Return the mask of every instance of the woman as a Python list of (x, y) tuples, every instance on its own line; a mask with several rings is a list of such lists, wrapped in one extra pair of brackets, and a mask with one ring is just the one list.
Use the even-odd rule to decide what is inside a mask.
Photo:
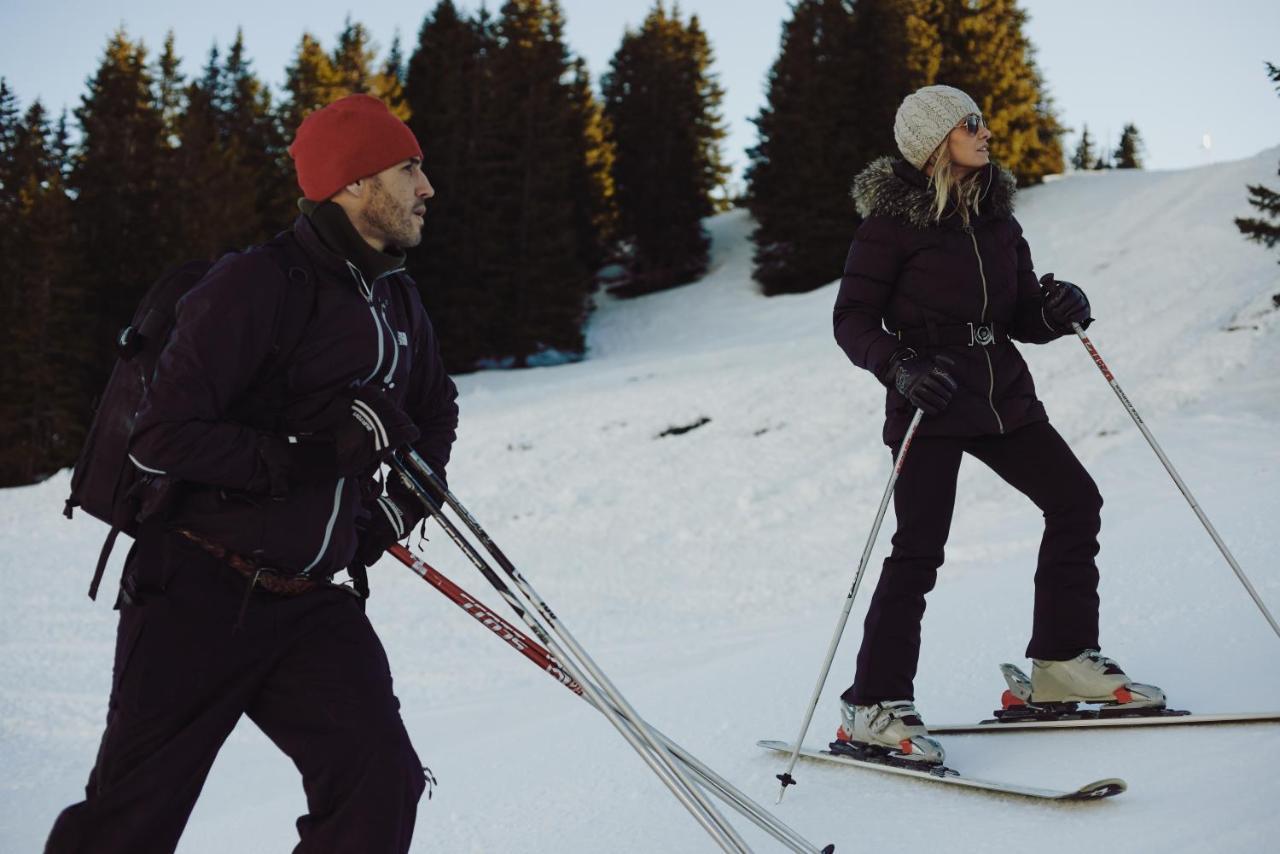
[(904, 159), (879, 158), (856, 178), (853, 193), (863, 220), (851, 246), (834, 311), (835, 338), (854, 364), (873, 373), (888, 388), (883, 439), (896, 456), (916, 407), (925, 413), (893, 493), (897, 528), (865, 621), (854, 684), (842, 695), (841, 748), (929, 763), (942, 763), (945, 751), (929, 734), (913, 704), (925, 595), (933, 588), (949, 530), (962, 454), (974, 455), (1044, 512), (1045, 528), (1036, 571), (1033, 633), (1025, 654), (1033, 659), (1031, 703), (1078, 701), (1163, 706), (1161, 690), (1132, 683), (1115, 663), (1099, 654), (1096, 553), (1102, 500), (1093, 481), (1048, 420), (1026, 365), (1012, 341), (1044, 344), (1091, 322), (1088, 300), (1078, 286), (1053, 280), (1043, 292), (1035, 279), (1028, 245), (1012, 212), (1014, 179), (988, 159), (990, 132), (972, 98), (949, 86), (928, 86), (908, 96), (898, 110), (893, 133)]

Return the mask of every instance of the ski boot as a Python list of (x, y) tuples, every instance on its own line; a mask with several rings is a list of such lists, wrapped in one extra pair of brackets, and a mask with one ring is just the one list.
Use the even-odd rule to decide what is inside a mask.
[(829, 745), (832, 752), (870, 761), (876, 761), (917, 767), (921, 765), (942, 765), (945, 759), (945, 752), (940, 743), (929, 735), (926, 727), (911, 700), (883, 701), (873, 705), (857, 706), (841, 701), (842, 724), (838, 730), (836, 740)]
[[(1033, 659), (1032, 676), (1028, 676), (1013, 664), (1001, 664), (1001, 670), (1009, 687), (1002, 696), (1002, 710), (996, 712), (997, 718), (1003, 721), (1021, 720), (1076, 719), (1087, 717), (1107, 717), (1133, 715), (1160, 714), (1165, 708), (1165, 693), (1157, 687), (1132, 682), (1116, 662), (1088, 648), (1072, 659), (1061, 661)], [(1079, 702), (1103, 704), (1099, 710), (1079, 710)]]

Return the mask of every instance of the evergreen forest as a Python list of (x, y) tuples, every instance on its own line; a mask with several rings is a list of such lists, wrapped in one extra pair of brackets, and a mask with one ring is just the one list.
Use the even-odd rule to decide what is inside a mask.
[(900, 99), (919, 86), (945, 81), (973, 95), (994, 133), (993, 156), (1026, 185), (1063, 170), (1062, 135), (1016, 0), (794, 0), (768, 77), (743, 198), (729, 199), (723, 96), (711, 40), (697, 17), (658, 0), (640, 24), (626, 31), (598, 81), (566, 42), (564, 13), (557, 0), (514, 0), (473, 9), (438, 0), (421, 22), (415, 40), (380, 49), (365, 26), (349, 18), (330, 42), (309, 31), (300, 35), (280, 87), (266, 85), (243, 33), (192, 63), (177, 55), (172, 32), (156, 53), (122, 28), (110, 34), (77, 106), (53, 115), (37, 100), (25, 105), (0, 72), (0, 288), (6, 327), (0, 358), (0, 486), (35, 482), (74, 462), (115, 355), (115, 340), (153, 280), (177, 263), (243, 249), (291, 226), (300, 196), (286, 148), (303, 117), (338, 98), (358, 91), (378, 96), (415, 131), (436, 196), (429, 204), (423, 243), (409, 253), (408, 265), (440, 336), (445, 362), (453, 372), (551, 364), (583, 357), (585, 323), (600, 288), (625, 297), (694, 281), (707, 270), (709, 241), (702, 220), (739, 203), (755, 217), (755, 276), (766, 295), (809, 290), (836, 279), (858, 220), (848, 193), (852, 178), (874, 157), (895, 153), (891, 125)]

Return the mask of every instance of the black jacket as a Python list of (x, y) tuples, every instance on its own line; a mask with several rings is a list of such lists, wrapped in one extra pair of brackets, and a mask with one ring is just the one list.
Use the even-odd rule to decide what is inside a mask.
[[(990, 164), (977, 175), (985, 190), (977, 213), (966, 227), (958, 215), (945, 213), (940, 223), (932, 220), (933, 193), (923, 173), (901, 160), (887, 157), (873, 162), (856, 178), (853, 193), (863, 219), (850, 248), (834, 310), (835, 338), (852, 362), (882, 378), (890, 356), (904, 344), (895, 333), (927, 337), (930, 325), (937, 329), (971, 323), (990, 323), (1016, 341), (1043, 344), (1063, 334), (1049, 325), (1042, 314), (1043, 300), (1020, 224), (1013, 216), (1014, 181), (1010, 174)], [(990, 346), (914, 343), (920, 353), (944, 352), (957, 362), (950, 371), (960, 385), (945, 413), (923, 419), (918, 436), (971, 436), (1006, 433), (1026, 424), (1048, 419), (1024, 360), (1011, 340), (1003, 335)], [(887, 392), (883, 440), (892, 447), (901, 441), (915, 408), (891, 387)]]
[(372, 479), (345, 478), (318, 486), (291, 488), (286, 496), (270, 497), (268, 469), (258, 450), (263, 434), (281, 428), (294, 432), (317, 432), (332, 426), (333, 419), (351, 417), (341, 401), (349, 388), (377, 382), (412, 418), (422, 433), (414, 448), (442, 475), (447, 464), (457, 425), (456, 389), (441, 363), (437, 338), (410, 278), (392, 264), (371, 282), (348, 256), (333, 249), (342, 241), (324, 240), (310, 217), (298, 217), (291, 233), (311, 263), (315, 301), (312, 313), (287, 369), (287, 387), (270, 417), (237, 412), (237, 405), (261, 372), (273, 344), (273, 324), (288, 275), (267, 252), (250, 251), (218, 264), (205, 279), (178, 302), (175, 327), (161, 355), (151, 388), (140, 411), (130, 447), (135, 464), (182, 481), (181, 500), (169, 519), (170, 527), (185, 527), (277, 570), (327, 576), (349, 565), (356, 548), (356, 521), (378, 490)]

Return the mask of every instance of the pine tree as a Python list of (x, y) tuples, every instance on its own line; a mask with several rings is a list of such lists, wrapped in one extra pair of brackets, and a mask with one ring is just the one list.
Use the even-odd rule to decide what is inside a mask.
[(1038, 183), (1047, 174), (1062, 172), (1063, 166), (1059, 135), (1062, 131), (1052, 113), (1052, 106), (1034, 58), (1034, 48), (1025, 34), (1026, 12), (1018, 7), (1017, 0), (984, 0), (980, 5), (968, 0), (930, 0), (925, 17), (936, 28), (942, 52), (936, 82), (956, 86), (969, 94), (979, 106), (993, 134), (990, 146), (993, 158), (1015, 175), (1020, 185)]
[(1080, 172), (1095, 168), (1094, 163), (1097, 156), (1093, 139), (1090, 135), (1086, 123), (1083, 127), (1082, 133), (1071, 160), (1072, 167)]
[(423, 243), (410, 254), (410, 268), (439, 331), (446, 361), (453, 370), (489, 365), (538, 363), (553, 351), (571, 355), (582, 351), (581, 331), (594, 264), (601, 254), (601, 230), (607, 227), (607, 153), (600, 149), (599, 105), (593, 99), (583, 63), (569, 55), (563, 43), (563, 20), (558, 3), (535, 0), (508, 1), (493, 20), (483, 9), (472, 19), (463, 19), (451, 0), (441, 0), (424, 22), (407, 69), (405, 87), (410, 125), (423, 148), (425, 169), (437, 193), (429, 203)]
[(86, 388), (96, 393), (106, 377), (114, 336), (129, 320), (140, 297), (161, 271), (178, 259), (173, 214), (165, 209), (162, 183), (167, 146), (164, 136), (164, 118), (156, 103), (152, 77), (147, 68), (145, 47), (121, 30), (111, 36), (98, 69), (89, 82), (89, 90), (75, 112), (82, 131), (70, 182), (76, 198), (77, 243), (86, 266), (83, 276), (89, 301), (86, 324), (80, 333), (94, 342), (94, 373), (86, 379)]
[(919, 4), (908, 0), (862, 0), (854, 5), (842, 0), (802, 0), (792, 7), (792, 17), (784, 24), (781, 51), (769, 75), (768, 101), (756, 121), (760, 141), (750, 152), (748, 207), (756, 221), (755, 277), (767, 295), (808, 290), (838, 278), (857, 216), (849, 191), (851, 179), (876, 157), (897, 152), (892, 133), (894, 116), (903, 97), (929, 80), (939, 64), (937, 39), (919, 13)]
[(638, 30), (627, 30), (603, 80), (604, 109), (615, 148), (613, 180), (618, 202), (619, 235), (630, 248), (631, 292), (642, 292), (691, 281), (706, 269), (709, 240), (700, 222), (713, 212), (712, 193), (723, 184), (728, 172), (719, 147), (725, 134), (718, 108), (724, 95), (711, 71), (712, 51), (695, 15), (685, 24), (675, 9), (670, 14), (659, 0)]
[(0, 304), (7, 317), (17, 320), (0, 344), (0, 358), (3, 393), (0, 397), (0, 485), (27, 483), (42, 479), (73, 460), (83, 436), (84, 420), (81, 375), (84, 369), (83, 302), (75, 255), (66, 250), (74, 241), (72, 212), (64, 181), (67, 146), (65, 116), (52, 131), (42, 105), (37, 100), (15, 126), (9, 144), (0, 149), (8, 166), (4, 195), (14, 219), (5, 231), (5, 241), (22, 259), (8, 268), (0, 289)]
[(486, 338), (494, 358), (513, 357), (516, 364), (527, 364), (545, 352), (579, 354), (583, 346), (582, 330), (593, 273), (583, 264), (575, 211), (565, 197), (586, 158), (585, 128), (570, 83), (571, 60), (563, 40), (563, 16), (556, 0), (510, 0), (502, 6), (494, 27), (495, 46), (489, 63), (492, 100), (486, 105), (484, 121), (492, 132), (492, 151), (485, 159), (484, 185), (493, 192), (484, 199), (491, 209), (480, 239), (485, 242), (478, 264), (483, 285), (503, 311), (490, 317)]
[(1128, 122), (1124, 127), (1117, 147), (1113, 156), (1116, 169), (1143, 169), (1142, 158), (1142, 150), (1143, 146), (1138, 130), (1134, 124)]
[(489, 227), (484, 223), (491, 212), (487, 197), (493, 190), (483, 185), (484, 168), (490, 158), (491, 134), (486, 131), (484, 106), (491, 91), (486, 63), (495, 47), (487, 12), (473, 21), (461, 17), (452, 0), (441, 0), (421, 25), (418, 42), (407, 64), (405, 89), (410, 125), (424, 152), (424, 169), (437, 194), (429, 203), (422, 243), (409, 253), (408, 270), (419, 286), (441, 340), (443, 358), (452, 370), (470, 368), (489, 352), (485, 341), (487, 320), (503, 308), (481, 283), (479, 264)]
[[(1261, 218), (1238, 218), (1234, 220), (1237, 227), (1247, 239), (1260, 243), (1268, 248), (1274, 247), (1280, 240), (1280, 193), (1270, 189), (1264, 185), (1248, 185), (1250, 205), (1259, 211)], [(1268, 75), (1280, 93), (1280, 66), (1266, 63)]]
[(184, 100), (184, 79), (180, 69), (181, 61), (176, 53), (174, 32), (170, 30), (166, 36), (163, 51), (158, 59), (155, 71), (156, 89), (156, 104), (161, 114), (164, 127), (165, 139), (170, 146), (176, 146), (178, 139), (178, 128)]

